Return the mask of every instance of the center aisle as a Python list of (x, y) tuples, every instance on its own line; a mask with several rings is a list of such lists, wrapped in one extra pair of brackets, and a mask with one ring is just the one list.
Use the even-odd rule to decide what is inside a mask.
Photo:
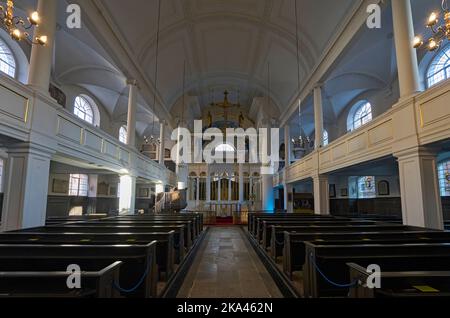
[(239, 227), (211, 227), (203, 242), (196, 260), (194, 262), (178, 294), (178, 298), (281, 298), (282, 295), (276, 285)]

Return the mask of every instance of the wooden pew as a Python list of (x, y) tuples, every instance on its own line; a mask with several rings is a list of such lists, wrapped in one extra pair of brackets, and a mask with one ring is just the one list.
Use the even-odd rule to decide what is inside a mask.
[(75, 216), (55, 217), (50, 217), (46, 219), (46, 225), (63, 224), (63, 223), (72, 222), (83, 221), (96, 220), (104, 218), (108, 217), (107, 216), (106, 214), (92, 214), (90, 215)]
[[(121, 292), (121, 296), (145, 298), (152, 297), (157, 297), (156, 241), (145, 245), (42, 245), (0, 244), (0, 272), (9, 271), (40, 271), (45, 270), (52, 266), (65, 269), (70, 265), (75, 264), (80, 266), (81, 270), (87, 268), (107, 266), (116, 261), (122, 261), (122, 265), (120, 268), (120, 278), (119, 283), (121, 288), (130, 288), (137, 287), (136, 290), (128, 292)], [(140, 282), (139, 286), (135, 286)]]
[[(67, 284), (68, 273), (65, 268), (58, 267), (51, 263), (46, 263), (47, 267), (41, 266), (39, 271), (34, 270), (35, 259), (27, 260), (21, 259), (19, 265), (15, 266), (13, 270), (8, 270), (9, 267), (0, 265), (0, 298), (7, 298), (11, 297), (18, 298), (36, 297), (55, 298), (116, 298), (121, 294), (114, 288), (114, 284), (118, 284), (120, 280), (120, 268), (122, 261), (115, 262), (103, 268), (93, 266), (89, 268), (84, 268), (80, 276), (81, 289), (68, 289)], [(19, 268), (26, 269), (27, 271), (20, 270)], [(30, 260), (32, 264), (26, 264)]]
[(319, 244), (322, 242), (334, 242), (337, 244), (350, 244), (370, 242), (376, 242), (380, 244), (395, 242), (402, 242), (406, 243), (419, 242), (445, 242), (450, 241), (450, 233), (437, 231), (428, 231), (424, 230), (416, 231), (401, 230), (401, 231), (365, 232), (345, 232), (313, 233), (305, 234), (307, 233), (284, 232), (284, 246), (282, 254), (283, 258), (283, 271), (291, 278), (293, 272), (302, 270), (305, 262), (305, 242), (313, 242)]
[(193, 234), (192, 229), (193, 231), (192, 221), (152, 221), (138, 222), (128, 221), (128, 223), (124, 223), (121, 221), (109, 223), (103, 223), (100, 221), (91, 221), (93, 222), (70, 223), (63, 225), (67, 228), (72, 228), (76, 229), (78, 227), (95, 228), (93, 227), (116, 228), (120, 232), (124, 232), (130, 229), (141, 229), (141, 232), (151, 231), (151, 227), (162, 226), (184, 226), (184, 238), (187, 249), (191, 249), (192, 245), (196, 238)]
[(317, 269), (318, 268), (331, 280), (341, 284), (350, 284), (349, 272), (346, 264), (350, 262), (354, 262), (366, 267), (371, 264), (376, 264), (380, 266), (382, 271), (389, 272), (391, 268), (399, 269), (404, 268), (415, 271), (441, 271), (450, 269), (450, 243), (416, 244), (370, 244), (370, 242), (363, 244), (336, 245), (323, 243), (319, 244), (314, 244), (310, 242), (306, 242), (305, 265), (303, 270), (305, 297), (319, 298), (320, 297), (347, 297), (350, 287), (340, 288), (332, 285), (324, 280), (320, 275)]
[(174, 240), (175, 231), (170, 232), (151, 233), (141, 234), (130, 234), (112, 233), (108, 234), (88, 233), (83, 234), (79, 233), (66, 233), (62, 234), (58, 233), (4, 233), (0, 234), (0, 244), (13, 244), (46, 245), (54, 244), (93, 245), (126, 245), (130, 244), (137, 245), (144, 245), (156, 241), (156, 261), (161, 278), (163, 274), (167, 280), (174, 272), (175, 255)]
[(261, 231), (257, 232), (256, 239), (260, 241), (264, 250), (271, 246), (272, 232), (272, 227), (275, 226), (281, 227), (304, 226), (314, 227), (321, 226), (357, 226), (382, 225), (382, 223), (378, 223), (374, 221), (354, 220), (321, 220), (307, 221), (300, 219), (287, 220), (278, 221), (280, 220), (271, 221), (273, 220), (268, 221), (266, 220), (262, 221), (262, 227)]
[(100, 221), (104, 221), (106, 222), (110, 220), (131, 221), (136, 221), (157, 220), (170, 220), (174, 221), (179, 220), (190, 220), (194, 222), (196, 227), (196, 234), (199, 235), (203, 230), (203, 215), (199, 213), (194, 213), (190, 214), (184, 213), (178, 214), (146, 214), (142, 215), (124, 216), (120, 216), (112, 218), (100, 219)]
[(285, 235), (284, 232), (291, 232), (308, 234), (341, 232), (345, 233), (356, 232), (369, 232), (392, 231), (423, 231), (423, 229), (395, 224), (383, 223), (375, 223), (372, 225), (354, 225), (350, 224), (344, 225), (337, 223), (334, 225), (329, 225), (311, 224), (307, 226), (296, 225), (292, 226), (272, 226), (270, 242), (270, 248), (276, 252), (276, 256), (279, 256), (279, 252), (283, 250), (284, 244), (284, 239)]
[(189, 242), (192, 244), (196, 239), (200, 233), (197, 233), (197, 229), (196, 225), (190, 220), (134, 220), (96, 220), (95, 221), (83, 222), (69, 223), (65, 225), (84, 226), (142, 226), (165, 225), (185, 225), (187, 235), (186, 239), (189, 238)]
[(450, 271), (404, 271), (395, 271), (392, 267), (389, 272), (381, 272), (381, 288), (377, 288), (371, 289), (365, 284), (370, 278), (371, 273), (367, 273), (367, 269), (353, 263), (348, 263), (350, 280), (352, 282), (359, 282), (350, 288), (349, 298), (388, 298), (399, 297), (403, 298), (408, 297), (450, 297)]
[(174, 247), (176, 251), (175, 262), (179, 264), (185, 257), (187, 249), (187, 245), (184, 240), (185, 238), (185, 226), (181, 225), (173, 226), (162, 226), (140, 227), (128, 227), (112, 226), (108, 227), (84, 226), (73, 226), (70, 225), (66, 226), (53, 226), (33, 228), (7, 233), (28, 233), (39, 234), (54, 233), (63, 235), (75, 233), (88, 234), (101, 234), (110, 235), (114, 234), (135, 235), (157, 233), (165, 233), (174, 231)]
[[(253, 222), (252, 230), (251, 233), (254, 237), (258, 236), (258, 234), (262, 232), (262, 225), (264, 221), (281, 221), (298, 220), (302, 220), (306, 222), (321, 221), (327, 221), (337, 220), (333, 217), (310, 216), (300, 216), (293, 214), (291, 215), (287, 215), (279, 217), (271, 216), (258, 216), (254, 217)], [(348, 220), (346, 219), (339, 219), (342, 220)]]
[(249, 212), (248, 215), (248, 230), (251, 234), (253, 231), (253, 227), (254, 221), (256, 217), (261, 217), (265, 216), (270, 217), (272, 216), (279, 217), (287, 216), (288, 217), (292, 215), (301, 216), (304, 214), (289, 214), (285, 212), (275, 212), (277, 213), (269, 212)]

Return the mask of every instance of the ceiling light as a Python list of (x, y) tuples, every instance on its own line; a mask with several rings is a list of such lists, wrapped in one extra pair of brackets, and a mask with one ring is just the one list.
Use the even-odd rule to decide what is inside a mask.
[(438, 12), (432, 12), (429, 17), (426, 24), (427, 28), (431, 29), (432, 36), (424, 41), (420, 36), (416, 37), (413, 42), (413, 47), (417, 49), (424, 47), (424, 43), (426, 43), (426, 49), (429, 51), (434, 51), (438, 49), (443, 43), (446, 39), (450, 41), (450, 13), (448, 5), (448, 0), (442, 0), (442, 7), (444, 22), (442, 25), (438, 25), (440, 21)]
[(14, 1), (10, 0), (6, 0), (6, 7), (0, 5), (0, 27), (10, 34), (11, 37), (16, 41), (20, 41), (24, 40), (31, 44), (45, 45), (47, 42), (47, 36), (43, 35), (39, 37), (34, 40), (33, 39), (28, 31), (33, 27), (37, 27), (40, 22), (40, 17), (38, 12), (34, 12), (26, 19), (14, 15)]

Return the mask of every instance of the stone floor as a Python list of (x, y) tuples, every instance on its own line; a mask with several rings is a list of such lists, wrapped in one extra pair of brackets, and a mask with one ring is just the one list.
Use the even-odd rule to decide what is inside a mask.
[(211, 227), (208, 233), (178, 295), (179, 298), (281, 298), (282, 296), (276, 285), (239, 227)]

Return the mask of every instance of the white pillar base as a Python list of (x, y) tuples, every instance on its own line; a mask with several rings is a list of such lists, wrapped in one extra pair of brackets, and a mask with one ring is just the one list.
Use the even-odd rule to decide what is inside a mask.
[(262, 210), (267, 211), (274, 211), (275, 207), (275, 203), (273, 185), (273, 175), (267, 174), (261, 176), (262, 182)]
[[(293, 213), (293, 202), (292, 198), (293, 194), (293, 189), (292, 185), (288, 184), (285, 184), (283, 185), (284, 189), (284, 210), (286, 210), (288, 214), (289, 213)], [(289, 201), (289, 197), (291, 197), (291, 201)]]
[(330, 215), (329, 200), (329, 186), (328, 177), (323, 175), (318, 175), (313, 177), (314, 199), (314, 211), (316, 215)]
[(394, 156), (398, 158), (399, 166), (399, 170), (401, 194), (403, 221), (404, 225), (416, 226), (431, 229), (444, 230), (444, 225), (442, 207), (438, 181), (436, 158), (435, 154), (422, 148), (416, 148), (396, 154)]
[(119, 210), (119, 215), (133, 215), (135, 211), (136, 189), (136, 177), (128, 175), (124, 175), (120, 177), (120, 187)]
[(51, 153), (33, 145), (23, 144), (8, 150), (9, 158), (8, 158), (5, 182), (5, 194), (3, 207), (2, 226), (2, 231), (10, 231), (43, 226), (45, 225), (47, 208), (48, 188)]

